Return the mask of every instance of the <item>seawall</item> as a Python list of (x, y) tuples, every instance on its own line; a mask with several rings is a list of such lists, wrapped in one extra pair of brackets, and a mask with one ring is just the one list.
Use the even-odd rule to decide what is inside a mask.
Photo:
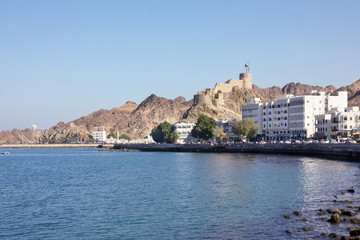
[(219, 145), (212, 146), (208, 144), (115, 144), (113, 149), (122, 150), (154, 151), (177, 152), (187, 152), (220, 153), (250, 153), (273, 154), (281, 154), (305, 156), (320, 157), (335, 159), (344, 159), (354, 161), (360, 161), (360, 144), (241, 144)]

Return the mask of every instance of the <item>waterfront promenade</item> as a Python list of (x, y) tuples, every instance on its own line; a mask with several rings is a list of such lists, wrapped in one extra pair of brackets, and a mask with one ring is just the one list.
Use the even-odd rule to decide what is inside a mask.
[(314, 143), (310, 144), (235, 144), (221, 145), (199, 144), (115, 144), (113, 149), (121, 150), (156, 151), (179, 152), (198, 152), (221, 153), (252, 153), (275, 154), (297, 155), (306, 156), (322, 157), (336, 159), (345, 159), (355, 161), (360, 161), (360, 144), (317, 144)]

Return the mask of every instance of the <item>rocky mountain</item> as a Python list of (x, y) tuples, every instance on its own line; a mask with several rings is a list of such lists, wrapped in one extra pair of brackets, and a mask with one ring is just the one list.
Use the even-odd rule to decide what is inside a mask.
[(149, 134), (152, 128), (164, 121), (172, 123), (179, 121), (184, 113), (192, 103), (192, 101), (187, 102), (185, 98), (179, 97), (173, 100), (160, 97), (153, 94), (147, 98), (139, 105), (133, 102), (128, 102), (122, 106), (108, 110), (102, 109), (68, 123), (61, 122), (54, 126), (44, 132), (44, 138), (48, 141), (54, 140), (58, 141), (64, 138), (73, 139), (78, 139), (82, 141), (87, 141), (91, 135), (94, 127), (103, 127), (107, 133), (112, 133), (116, 134), (117, 130), (120, 134), (125, 134), (132, 138), (143, 138)]
[(0, 132), (0, 144), (12, 144), (31, 143), (38, 143), (39, 139), (43, 136), (43, 131), (40, 131), (31, 129), (27, 129), (23, 130), (14, 129), (11, 131), (4, 131)]
[(282, 88), (275, 86), (267, 88), (262, 89), (255, 85), (253, 85), (253, 88), (255, 92), (261, 96), (262, 96), (265, 101), (272, 101), (276, 100), (277, 96), (287, 94), (292, 94), (295, 96), (303, 95), (303, 94), (311, 92), (311, 90), (323, 91), (327, 92), (334, 91), (337, 89), (332, 85), (330, 85), (324, 88), (319, 86), (315, 86), (304, 84), (291, 82), (287, 84)]
[(195, 103), (184, 113), (183, 119), (189, 121), (196, 122), (199, 115), (204, 114), (208, 116), (212, 117), (217, 120), (223, 119), (234, 120), (240, 120), (242, 115), (241, 106), (246, 103), (246, 99), (258, 97), (263, 98), (253, 90), (236, 87), (234, 87), (231, 92), (227, 93), (223, 93), (224, 104), (219, 104), (215, 102), (207, 102)]
[(231, 92), (223, 93), (223, 104), (216, 102), (204, 104), (200, 104), (192, 100), (188, 101), (182, 97), (178, 97), (173, 100), (151, 95), (138, 105), (130, 101), (121, 106), (108, 110), (102, 109), (68, 123), (60, 122), (46, 131), (35, 131), (31, 129), (6, 131), (0, 132), (0, 144), (21, 143), (31, 143), (72, 140), (87, 141), (91, 135), (94, 127), (104, 127), (107, 133), (115, 133), (126, 134), (133, 139), (142, 138), (148, 135), (153, 127), (164, 121), (172, 123), (183, 120), (188, 121), (195, 121), (200, 114), (205, 114), (216, 119), (241, 119), (241, 105), (245, 104), (246, 99), (250, 98), (259, 97), (264, 101), (271, 101), (276, 99), (278, 95), (287, 94), (302, 95), (312, 90), (325, 91), (347, 90), (349, 94), (349, 106), (360, 106), (360, 79), (350, 85), (337, 89), (333, 86), (322, 87), (290, 82), (282, 88), (275, 86), (262, 89), (253, 84), (253, 89), (246, 89), (234, 87)]
[(352, 84), (345, 87), (342, 87), (337, 90), (345, 91), (348, 91), (349, 96), (348, 97), (349, 103), (348, 101), (349, 106), (360, 106), (360, 79), (358, 80)]

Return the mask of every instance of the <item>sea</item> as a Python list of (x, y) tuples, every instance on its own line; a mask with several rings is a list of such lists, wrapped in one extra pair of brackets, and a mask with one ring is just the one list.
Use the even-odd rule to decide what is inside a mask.
[[(143, 152), (123, 152), (101, 151), (95, 149), (1, 149), (11, 154), (0, 156), (0, 239), (320, 239), (320, 233), (334, 233), (348, 235), (347, 224), (334, 225), (320, 219), (319, 209), (352, 207), (360, 205), (360, 163), (348, 161), (296, 156), (255, 154)], [(294, 216), (294, 210), (302, 213), (301, 217)], [(346, 191), (353, 187), (356, 191), (350, 194)], [(303, 231), (303, 227), (310, 227), (311, 231)], [(287, 234), (285, 230), (291, 230), (293, 234)], [(352, 199), (352, 204), (343, 202)], [(305, 217), (307, 221), (296, 221)], [(290, 219), (283, 218), (290, 214)]]

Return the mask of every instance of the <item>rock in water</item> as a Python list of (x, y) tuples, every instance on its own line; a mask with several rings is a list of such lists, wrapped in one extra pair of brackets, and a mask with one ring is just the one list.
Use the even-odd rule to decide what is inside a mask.
[(334, 239), (338, 238), (338, 235), (336, 233), (333, 233), (329, 234), (330, 239), (331, 238), (335, 238)]
[(313, 230), (309, 227), (305, 227), (301, 229), (304, 231), (309, 231)]
[(350, 236), (360, 236), (360, 230), (352, 230), (354, 231), (350, 231)]
[(297, 216), (302, 216), (302, 213), (297, 211), (294, 211), (293, 214)]
[(328, 221), (335, 223), (340, 223), (341, 219), (340, 220), (340, 215), (338, 214), (334, 214), (330, 217), (332, 218)]

